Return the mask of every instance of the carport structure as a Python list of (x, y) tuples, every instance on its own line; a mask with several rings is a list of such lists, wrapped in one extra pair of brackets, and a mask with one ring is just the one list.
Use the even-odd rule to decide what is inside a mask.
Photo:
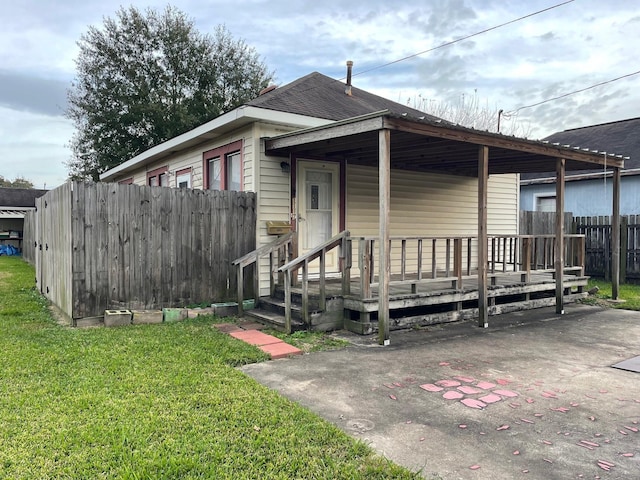
[[(487, 226), (487, 188), (489, 175), (513, 173), (556, 171), (556, 233), (553, 240), (556, 313), (564, 312), (565, 236), (563, 221), (564, 205), (564, 171), (600, 168), (613, 171), (612, 238), (612, 262), (613, 296), (617, 299), (619, 283), (619, 223), (620, 171), (624, 164), (623, 156), (590, 150), (581, 146), (558, 145), (476, 130), (424, 117), (417, 118), (382, 111), (337, 122), (324, 126), (301, 130), (265, 139), (266, 154), (289, 158), (291, 165), (299, 158), (340, 161), (356, 165), (377, 166), (379, 194), (377, 285), (378, 289), (377, 305), (379, 344), (389, 344), (389, 304), (391, 275), (390, 260), (390, 206), (391, 200), (390, 177), (392, 169), (421, 172), (443, 173), (477, 178), (478, 198), (476, 265), (477, 271), (478, 326), (488, 327), (489, 303), (488, 289), (489, 241)], [(522, 258), (520, 264), (529, 260)]]

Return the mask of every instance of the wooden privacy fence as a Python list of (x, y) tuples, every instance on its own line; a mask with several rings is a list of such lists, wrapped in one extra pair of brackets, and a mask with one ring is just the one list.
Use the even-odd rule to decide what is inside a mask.
[[(609, 281), (611, 274), (611, 262), (612, 254), (611, 235), (612, 229), (610, 216), (600, 216), (598, 217), (575, 217), (573, 223), (575, 232), (586, 235), (587, 269), (587, 275), (602, 277)], [(620, 282), (640, 280), (640, 215), (620, 216)]]
[[(564, 223), (566, 233), (580, 234), (585, 235), (585, 275), (600, 277), (609, 280), (611, 276), (611, 258), (612, 254), (611, 235), (611, 216), (583, 217), (573, 217), (571, 213), (565, 213)], [(621, 216), (620, 249), (620, 282), (640, 280), (640, 215)], [(531, 235), (550, 234), (555, 232), (555, 212), (538, 212), (520, 211), (520, 233)]]
[[(157, 309), (172, 306), (235, 300), (237, 291), (236, 274), (230, 262), (255, 248), (256, 208), (256, 193), (182, 189), (128, 185), (74, 182), (65, 184), (36, 200), (36, 211), (28, 214), (25, 224), (25, 259), (35, 263), (38, 288), (71, 319), (76, 319), (103, 315), (105, 309)], [(250, 281), (243, 289), (253, 296), (253, 285)]]

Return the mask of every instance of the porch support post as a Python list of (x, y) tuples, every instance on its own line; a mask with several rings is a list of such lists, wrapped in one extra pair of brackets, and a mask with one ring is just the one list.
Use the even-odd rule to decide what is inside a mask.
[(379, 132), (379, 264), (378, 311), (379, 345), (389, 345), (389, 294), (390, 272), (389, 223), (390, 213), (390, 130), (382, 128)]
[(556, 188), (555, 237), (555, 270), (556, 292), (556, 314), (564, 314), (564, 287), (563, 283), (564, 261), (564, 206), (565, 184), (565, 159), (559, 157), (556, 162)]
[(620, 271), (620, 237), (621, 233), (620, 228), (620, 195), (621, 173), (621, 169), (616, 167), (613, 173), (613, 196), (612, 237), (611, 239), (612, 243), (612, 270), (611, 274), (612, 280), (612, 296), (613, 300), (617, 300), (619, 295)]
[(488, 328), (488, 299), (487, 276), (488, 248), (487, 217), (487, 200), (488, 178), (488, 146), (479, 146), (478, 169), (478, 273), (478, 308), (479, 312), (478, 325), (481, 328)]

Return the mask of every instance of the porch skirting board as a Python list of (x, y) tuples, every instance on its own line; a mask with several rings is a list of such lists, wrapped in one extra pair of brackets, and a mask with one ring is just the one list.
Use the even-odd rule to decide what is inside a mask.
[[(478, 308), (470, 308), (461, 310), (403, 317), (390, 320), (390, 329), (395, 330), (422, 327), (438, 324), (477, 319), (478, 317)], [(555, 306), (555, 297), (549, 297), (525, 301), (521, 301), (498, 305), (488, 306), (488, 312), (490, 316), (551, 306)], [(355, 333), (366, 335), (378, 332), (378, 325), (377, 321), (363, 322), (357, 320), (345, 319), (345, 329)], [(569, 294), (564, 296), (565, 303), (573, 303), (580, 299), (584, 298), (588, 295), (586, 292)]]

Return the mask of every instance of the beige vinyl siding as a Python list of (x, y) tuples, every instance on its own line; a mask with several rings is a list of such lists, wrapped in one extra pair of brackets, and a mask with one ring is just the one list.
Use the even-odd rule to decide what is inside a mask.
[(147, 172), (166, 166), (168, 167), (170, 187), (176, 187), (176, 172), (190, 167), (192, 174), (191, 180), (193, 189), (202, 189), (204, 184), (203, 159), (203, 153), (239, 140), (243, 140), (243, 188), (247, 191), (253, 191), (253, 162), (254, 142), (251, 126), (237, 131), (232, 134), (217, 138), (215, 141), (209, 141), (144, 166), (133, 173), (123, 173), (114, 182), (133, 177), (133, 184), (145, 185), (147, 181)]
[[(430, 237), (477, 236), (477, 179), (459, 176), (391, 170), (390, 236), (426, 236)], [(347, 185), (346, 216), (347, 228), (354, 237), (364, 236), (378, 237), (379, 198), (378, 193), (378, 168), (353, 165), (347, 165)], [(516, 175), (497, 175), (491, 177), (489, 183), (489, 234), (515, 234), (517, 230), (517, 193), (518, 187)], [(417, 263), (417, 241), (408, 241), (407, 246), (407, 263), (413, 268)], [(401, 257), (400, 242), (392, 243), (392, 272), (399, 271)], [(438, 270), (445, 269), (445, 240), (438, 240), (436, 246)], [(424, 268), (431, 270), (431, 240), (422, 244)], [(354, 244), (354, 268), (356, 263), (357, 245)], [(475, 255), (475, 239), (473, 243), (472, 260)]]

